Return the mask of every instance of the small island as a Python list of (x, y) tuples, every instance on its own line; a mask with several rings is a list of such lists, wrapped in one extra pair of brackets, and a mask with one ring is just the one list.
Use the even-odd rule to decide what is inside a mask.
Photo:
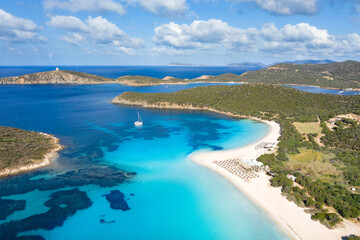
[(19, 85), (36, 84), (70, 84), (74, 85), (93, 84), (115, 83), (115, 79), (107, 78), (103, 77), (86, 73), (79, 72), (66, 70), (61, 70), (57, 69), (53, 71), (40, 72), (36, 73), (27, 74), (20, 76), (6, 77), (0, 78), (0, 84), (15, 84)]
[(55, 157), (57, 152), (63, 148), (59, 143), (59, 139), (51, 135), (45, 133), (28, 131), (16, 128), (0, 126), (0, 177), (4, 177), (35, 169), (41, 167), (51, 164), (51, 159)]
[[(171, 93), (146, 93), (126, 92), (115, 98), (112, 103), (164, 109), (185, 109), (206, 110), (240, 118), (251, 118), (269, 125), (270, 131), (264, 138), (248, 146), (230, 150), (194, 153), (189, 156), (191, 160), (218, 173), (227, 179), (269, 214), (284, 230), (292, 239), (339, 239), (354, 235), (360, 235), (360, 224), (358, 220), (360, 213), (360, 166), (359, 162), (360, 150), (360, 96), (346, 96), (308, 93), (286, 87), (259, 83), (231, 86), (212, 86), (193, 88)], [(260, 171), (255, 167), (253, 171), (242, 159), (255, 159), (264, 166)], [(230, 172), (237, 168), (237, 172)]]

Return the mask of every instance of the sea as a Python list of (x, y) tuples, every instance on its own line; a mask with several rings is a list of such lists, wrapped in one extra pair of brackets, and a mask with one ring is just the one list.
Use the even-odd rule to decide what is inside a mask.
[[(0, 219), (0, 235), (10, 238), (21, 237), (28, 239), (179, 239), (289, 239), (282, 231), (264, 212), (221, 176), (190, 161), (188, 155), (198, 151), (229, 149), (247, 145), (265, 136), (269, 130), (268, 125), (246, 119), (240, 120), (218, 114), (201, 111), (147, 109), (110, 103), (113, 98), (127, 90), (147, 93), (162, 92), (173, 92), (189, 88), (214, 84), (195, 83), (187, 85), (168, 85), (141, 87), (132, 87), (115, 84), (89, 85), (0, 85), (0, 125), (53, 134), (60, 139), (65, 147), (51, 165), (34, 171), (0, 180), (0, 209), (16, 209)], [(155, 77), (171, 76), (185, 78), (194, 78), (205, 74), (214, 75), (230, 72), (229, 68), (191, 67), (80, 67), (75, 66), (66, 68), (114, 78), (124, 75), (143, 75)], [(0, 77), (55, 69), (51, 67), (0, 67)], [(133, 124), (139, 112), (144, 122), (143, 128), (136, 128)], [(6, 205), (2, 200), (25, 201), (25, 206)], [(124, 182), (112, 180), (125, 172), (131, 177)], [(231, 68), (234, 73), (241, 74), (241, 69)], [(114, 192), (118, 194), (112, 200), (107, 198)]]

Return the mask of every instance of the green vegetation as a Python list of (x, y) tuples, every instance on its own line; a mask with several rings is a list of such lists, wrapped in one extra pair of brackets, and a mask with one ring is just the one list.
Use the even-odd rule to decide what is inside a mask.
[(277, 64), (268, 68), (246, 73), (241, 76), (241, 81), (252, 83), (260, 83), (283, 84), (295, 84), (312, 85), (324, 87), (341, 88), (360, 88), (360, 63), (353, 61), (346, 61), (344, 62), (337, 62), (326, 64), (300, 64), (302, 65), (294, 64)]
[(143, 86), (148, 85), (170, 84), (179, 83), (184, 83), (188, 82), (182, 79), (179, 79), (171, 77), (165, 78), (167, 79), (162, 79), (144, 76), (123, 76), (118, 78), (115, 80), (121, 84), (128, 85), (139, 85)]
[(22, 130), (17, 128), (5, 127), (0, 126), (0, 170), (7, 168), (11, 168), (18, 167), (30, 164), (39, 162), (44, 156), (48, 152), (52, 149), (56, 147), (52, 140), (47, 136), (34, 132)]
[(317, 121), (317, 116), (325, 116), (351, 112), (356, 113), (360, 113), (360, 96), (347, 96), (320, 94), (315, 94), (304, 92), (290, 88), (278, 86), (262, 84), (244, 84), (246, 85), (228, 86), (214, 86), (193, 88), (173, 93), (149, 93), (145, 94), (133, 92), (126, 92), (117, 98), (132, 101), (143, 101), (150, 104), (160, 105), (161, 102), (173, 103), (181, 105), (191, 105), (195, 107), (210, 108), (221, 111), (236, 114), (265, 118), (269, 119), (276, 115), (282, 118), (292, 118), (292, 121), (297, 121), (301, 122), (308, 121)]
[[(349, 186), (360, 186), (360, 126), (356, 122), (345, 119), (338, 123), (333, 132), (326, 127), (325, 121), (337, 115), (352, 113), (359, 114), (360, 108), (360, 96), (344, 96), (308, 93), (285, 87), (263, 84), (248, 84), (238, 86), (217, 86), (193, 88), (173, 93), (160, 93), (146, 94), (130, 92), (124, 93), (116, 98), (113, 102), (120, 102), (124, 100), (140, 104), (149, 104), (159, 107), (166, 105), (177, 104), (185, 108), (196, 107), (215, 110), (228, 113), (269, 119), (277, 121), (281, 127), (281, 135), (276, 154), (267, 154), (260, 156), (258, 160), (269, 166), (274, 176), (271, 181), (271, 185), (281, 187), (283, 194), (300, 206), (310, 207), (314, 220), (318, 220), (329, 227), (334, 226), (342, 220), (338, 214), (346, 218), (354, 218), (360, 215), (360, 195), (348, 191)], [(305, 122), (310, 122), (311, 130), (306, 129), (306, 138), (294, 127), (294, 122), (303, 127), (310, 124), (298, 124)], [(320, 128), (323, 135), (321, 139), (325, 146), (319, 146), (313, 139), (319, 135)], [(296, 178), (296, 185), (285, 176), (292, 173)], [(321, 123), (315, 127), (314, 122), (320, 119)], [(329, 212), (329, 209), (335, 209), (337, 212)]]
[(360, 240), (360, 237), (358, 236), (352, 235), (354, 236), (350, 236), (344, 239), (348, 240)]

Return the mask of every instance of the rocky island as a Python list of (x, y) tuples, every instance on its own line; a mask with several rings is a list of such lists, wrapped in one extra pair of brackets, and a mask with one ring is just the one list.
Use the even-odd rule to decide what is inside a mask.
[(52, 158), (56, 156), (56, 152), (62, 149), (62, 147), (59, 143), (59, 139), (53, 136), (48, 134), (22, 130), (17, 128), (7, 127), (0, 126), (0, 177), (8, 176), (42, 167), (50, 164)]
[(107, 78), (95, 75), (80, 72), (65, 70), (55, 70), (53, 71), (41, 72), (28, 74), (20, 76), (6, 77), (0, 78), (0, 84), (76, 84), (94, 84), (109, 83), (113, 83), (116, 81), (113, 79)]

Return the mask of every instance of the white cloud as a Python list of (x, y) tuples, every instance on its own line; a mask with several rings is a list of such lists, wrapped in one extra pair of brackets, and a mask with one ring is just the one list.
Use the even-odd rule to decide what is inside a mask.
[(190, 24), (184, 24), (180, 25), (172, 22), (158, 26), (154, 30), (155, 35), (153, 39), (159, 47), (153, 49), (153, 52), (173, 54), (185, 54), (189, 50), (204, 51), (211, 50), (212, 52), (223, 53), (239, 52), (264, 53), (280, 55), (292, 54), (317, 57), (322, 56), (326, 57), (356, 54), (360, 54), (360, 36), (356, 33), (340, 36), (330, 35), (326, 29), (320, 29), (307, 23), (299, 23), (294, 25), (288, 24), (281, 28), (277, 28), (274, 23), (264, 24), (262, 28), (258, 29), (254, 28), (243, 29), (230, 26), (225, 22), (215, 19), (211, 19), (207, 21), (194, 21)]
[(186, 4), (186, 0), (133, 0), (129, 0), (130, 5), (131, 4), (138, 4), (146, 10), (159, 15), (172, 16), (172, 17), (183, 16), (187, 10), (188, 9), (188, 5)]
[(196, 53), (194, 49), (177, 49), (166, 47), (154, 47), (151, 52), (151, 55), (165, 55), (174, 56), (185, 55), (194, 54)]
[(49, 26), (55, 28), (72, 31), (79, 31), (83, 32), (87, 31), (88, 27), (86, 24), (85, 24), (79, 19), (73, 16), (55, 16), (51, 18), (51, 20), (46, 24)]
[(161, 25), (155, 28), (155, 34), (154, 41), (159, 44), (179, 48), (189, 49), (194, 48), (209, 49), (220, 45), (228, 49), (231, 49), (254, 43), (256, 33), (254, 29), (239, 29), (231, 27), (227, 23), (217, 19), (211, 19), (207, 21), (198, 20), (194, 21), (189, 25), (185, 24), (180, 25), (173, 22)]
[(1, 9), (0, 10), (0, 40), (8, 42), (27, 42), (25, 41), (42, 42), (46, 40), (46, 39), (38, 34), (39, 27), (31, 20), (17, 17)]
[(44, 8), (48, 10), (57, 9), (68, 10), (72, 12), (84, 11), (99, 12), (114, 12), (118, 14), (122, 15), (126, 13), (125, 9), (123, 5), (113, 0), (67, 0), (63, 1), (59, 0), (44, 0), (43, 3)]
[(60, 35), (60, 39), (72, 44), (77, 45), (88, 42), (95, 44), (98, 46), (106, 46), (104, 45), (115, 46), (119, 50), (125, 53), (133, 54), (133, 49), (131, 52), (131, 49), (142, 47), (144, 44), (143, 40), (138, 38), (132, 38), (130, 37), (113, 23), (110, 22), (106, 19), (100, 16), (95, 18), (90, 16), (84, 21), (81, 20), (73, 16), (53, 16), (47, 24), (52, 27), (66, 32), (67, 33), (61, 36)]
[(121, 47), (116, 48), (118, 49), (118, 50), (126, 55), (135, 55), (135, 53), (134, 49), (121, 46)]
[(146, 10), (155, 14), (160, 15), (173, 17), (177, 17), (184, 16), (185, 12), (188, 10), (188, 6), (185, 0), (43, 0), (43, 5), (46, 10), (60, 9), (61, 10), (68, 10), (72, 12), (86, 11), (93, 12), (114, 12), (120, 15), (126, 14), (126, 5), (140, 6)]
[(277, 14), (282, 15), (286, 15), (301, 14), (308, 15), (315, 14), (317, 11), (317, 1), (319, 0), (238, 0), (236, 1), (245, 2), (252, 2), (258, 7), (266, 11)]

